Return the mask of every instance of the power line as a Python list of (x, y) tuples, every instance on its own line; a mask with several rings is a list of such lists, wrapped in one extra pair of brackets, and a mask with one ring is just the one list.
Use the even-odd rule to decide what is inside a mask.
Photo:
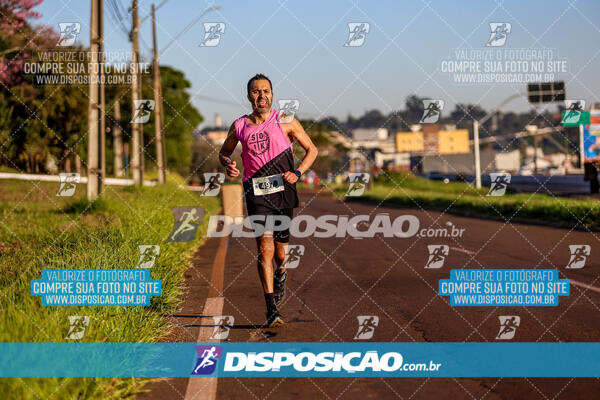
[(206, 10), (192, 21), (178, 34), (160, 51), (160, 53), (164, 53), (168, 47), (170, 47), (176, 40), (190, 29), (205, 15), (210, 12), (213, 11), (220, 9), (220, 6), (212, 6)]
[(119, 8), (122, 7), (118, 1), (119, 0), (108, 0), (107, 3), (109, 11), (111, 16), (118, 25), (125, 35), (129, 38), (130, 34), (130, 30), (123, 22), (124, 18), (123, 14), (125, 13)]
[(198, 95), (193, 96), (194, 99), (200, 99), (223, 104), (239, 107), (241, 104), (237, 102), (221, 99), (208, 96)]
[[(164, 4), (168, 2), (170, 0), (163, 0), (159, 5), (155, 7), (155, 11), (156, 11), (161, 8)], [(141, 24), (146, 20), (151, 17), (151, 14), (148, 14), (148, 15), (140, 20), (140, 24)]]

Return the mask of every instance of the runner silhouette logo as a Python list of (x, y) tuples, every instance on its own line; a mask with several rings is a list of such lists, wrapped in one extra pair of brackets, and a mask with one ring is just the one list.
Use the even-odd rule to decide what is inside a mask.
[(356, 197), (361, 196), (364, 192), (371, 176), (367, 173), (349, 173), (348, 176), (349, 183), (349, 187), (345, 195), (349, 197)]
[(568, 263), (566, 266), (567, 269), (580, 269), (584, 267), (587, 259), (591, 252), (591, 245), (569, 245), (570, 254), (570, 258)]
[(202, 191), (200, 196), (216, 196), (220, 193), (220, 189), (225, 180), (225, 173), (203, 173), (205, 183)]
[(300, 262), (300, 258), (304, 255), (305, 251), (305, 245), (286, 245), (286, 259), (287, 263), (285, 265), (287, 269), (294, 269), (298, 267)]
[(222, 355), (222, 347), (217, 345), (213, 346), (201, 345), (203, 346), (196, 346), (197, 357), (196, 366), (190, 375), (209, 375), (215, 372), (218, 360)]
[(208, 23), (203, 23), (205, 32), (204, 37), (201, 43), (200, 42), (200, 47), (214, 47), (219, 45), (221, 38), (225, 31), (225, 23), (221, 22), (206, 22)]
[(440, 99), (433, 100), (423, 100), (424, 111), (421, 119), (419, 122), (424, 124), (435, 123), (438, 121), (442, 111), (444, 107), (445, 102)]
[(490, 173), (490, 177), (491, 183), (490, 189), (486, 195), (487, 196), (493, 196), (491, 197), (499, 196), (503, 196), (506, 192), (507, 187), (511, 180), (511, 173)]
[(368, 340), (372, 338), (374, 334), (375, 328), (378, 327), (379, 320), (378, 316), (357, 316), (358, 322), (358, 329), (356, 334), (354, 338), (356, 340)]
[(68, 316), (69, 324), (70, 325), (69, 330), (65, 338), (67, 340), (80, 340), (84, 338), (86, 328), (89, 326), (90, 319), (89, 316)]
[(428, 245), (429, 258), (425, 266), (426, 269), (438, 269), (442, 267), (445, 261), (445, 259), (449, 253), (449, 245)]
[(136, 268), (152, 268), (156, 260), (160, 253), (160, 245), (140, 245), (138, 246), (140, 254), (139, 260)]
[(65, 23), (59, 23), (60, 36), (56, 46), (61, 47), (67, 47), (72, 46), (75, 42), (80, 32), (81, 28), (81, 24), (77, 22), (69, 22)]
[(284, 100), (278, 100), (280, 113), (278, 119), (280, 123), (291, 123), (295, 116), (298, 111), (300, 102), (296, 99), (288, 99)]
[(566, 124), (575, 124), (580, 122), (581, 116), (584, 111), (586, 102), (583, 100), (565, 100), (566, 109), (563, 115), (561, 123)]
[(511, 31), (512, 26), (511, 23), (505, 22), (493, 22), (489, 24), (491, 33), (488, 41), (486, 44), (487, 47), (497, 47), (504, 46), (506, 42), (507, 38)]
[(498, 335), (496, 337), (497, 340), (509, 340), (514, 338), (517, 329), (520, 325), (520, 316), (499, 316), (500, 324)]
[(132, 119), (131, 123), (139, 123), (143, 124), (147, 123), (150, 119), (151, 113), (155, 108), (155, 101), (150, 99), (143, 99), (139, 100), (134, 100), (134, 116)]
[(73, 196), (76, 190), (76, 186), (80, 181), (80, 173), (59, 173), (60, 186), (55, 196), (62, 197), (68, 197)]
[(204, 209), (201, 207), (192, 207), (189, 206), (185, 207), (173, 207), (172, 210), (174, 218), (174, 225), (173, 230), (166, 242), (188, 242), (194, 239), (199, 225), (202, 221), (204, 214)]
[(228, 337), (230, 330), (234, 323), (234, 316), (212, 316), (215, 325), (210, 339), (217, 340), (224, 340)]
[(370, 30), (370, 25), (366, 22), (348, 22), (349, 33), (347, 41), (344, 43), (344, 47), (359, 47), (363, 45), (365, 41), (366, 37)]

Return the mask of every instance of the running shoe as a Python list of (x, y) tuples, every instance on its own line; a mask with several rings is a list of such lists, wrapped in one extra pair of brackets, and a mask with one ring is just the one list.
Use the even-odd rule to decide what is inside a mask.
[(287, 270), (280, 274), (279, 269), (274, 272), (274, 290), (275, 304), (279, 307), (285, 298), (286, 288)]
[(270, 328), (274, 328), (283, 325), (284, 323), (283, 319), (281, 315), (278, 311), (276, 307), (273, 308), (267, 311), (267, 326)]

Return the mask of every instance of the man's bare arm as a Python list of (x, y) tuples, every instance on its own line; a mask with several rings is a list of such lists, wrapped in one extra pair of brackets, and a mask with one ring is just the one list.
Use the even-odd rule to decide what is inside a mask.
[(231, 177), (236, 177), (239, 175), (239, 171), (236, 167), (236, 162), (231, 160), (231, 155), (237, 146), (238, 140), (236, 136), (235, 126), (232, 124), (228, 132), (227, 138), (223, 144), (219, 153), (219, 160), (223, 166), (225, 166), (227, 171), (227, 175)]
[[(304, 130), (302, 126), (295, 117), (290, 124), (290, 130), (288, 134), (299, 143), (306, 153), (297, 169), (303, 174), (311, 167), (318, 155), (318, 150)], [(292, 172), (287, 172), (282, 175), (289, 182), (294, 184), (297, 180), (297, 176)]]

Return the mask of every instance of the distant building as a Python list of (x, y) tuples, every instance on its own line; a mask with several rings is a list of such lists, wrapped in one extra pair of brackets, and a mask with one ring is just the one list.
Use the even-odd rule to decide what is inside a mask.
[(469, 133), (467, 129), (460, 129), (449, 131), (443, 130), (439, 131), (438, 136), (438, 148), (440, 154), (462, 154), (470, 152), (469, 139)]
[(379, 128), (361, 128), (355, 129), (351, 132), (351, 138), (348, 145), (353, 149), (368, 149), (372, 151), (380, 151), (386, 153), (391, 153), (395, 152), (394, 143), (393, 139), (389, 137), (387, 129)]
[(332, 131), (328, 133), (330, 134), (331, 140), (335, 143), (339, 143), (344, 145), (348, 147), (350, 146), (350, 139), (348, 138), (338, 131)]
[(385, 168), (404, 169), (408, 170), (410, 166), (410, 153), (383, 153), (376, 150), (374, 157), (375, 165), (380, 168)]
[(383, 141), (388, 139), (388, 130), (384, 128), (358, 128), (351, 131), (353, 141)]
[[(508, 152), (498, 152), (495, 156), (495, 166), (497, 170), (501, 171), (512, 172), (516, 172), (520, 168), (521, 164), (521, 155), (519, 149)], [(563, 156), (564, 159), (564, 153)]]
[[(421, 173), (437, 172), (447, 174), (473, 174), (474, 166), (474, 157), (473, 153), (462, 154), (428, 155), (415, 157), (415, 163), (418, 167), (416, 170)], [(496, 170), (495, 160), (496, 152), (492, 150), (483, 150), (480, 152), (481, 174), (487, 174)]]
[(219, 145), (219, 146), (223, 144), (227, 136), (228, 132), (227, 130), (210, 130), (203, 133), (207, 141), (214, 145)]
[(395, 135), (395, 150), (399, 153), (405, 152), (414, 153), (419, 153), (419, 155), (430, 154), (462, 154), (470, 152), (469, 141), (469, 133), (467, 129), (440, 130), (436, 123), (431, 125), (422, 125), (417, 132), (418, 126), (411, 127), (411, 132), (397, 132)]
[(337, 131), (332, 131), (331, 136), (333, 142), (342, 144), (350, 150), (346, 153), (351, 171), (365, 171), (369, 168), (373, 167), (384, 168), (408, 168), (408, 153), (398, 154), (395, 148), (394, 138), (389, 136), (388, 130), (384, 128), (358, 128), (351, 131), (349, 137), (345, 136)]
[(424, 151), (424, 144), (423, 133), (419, 131), (420, 132), (396, 132), (396, 152), (420, 152)]

